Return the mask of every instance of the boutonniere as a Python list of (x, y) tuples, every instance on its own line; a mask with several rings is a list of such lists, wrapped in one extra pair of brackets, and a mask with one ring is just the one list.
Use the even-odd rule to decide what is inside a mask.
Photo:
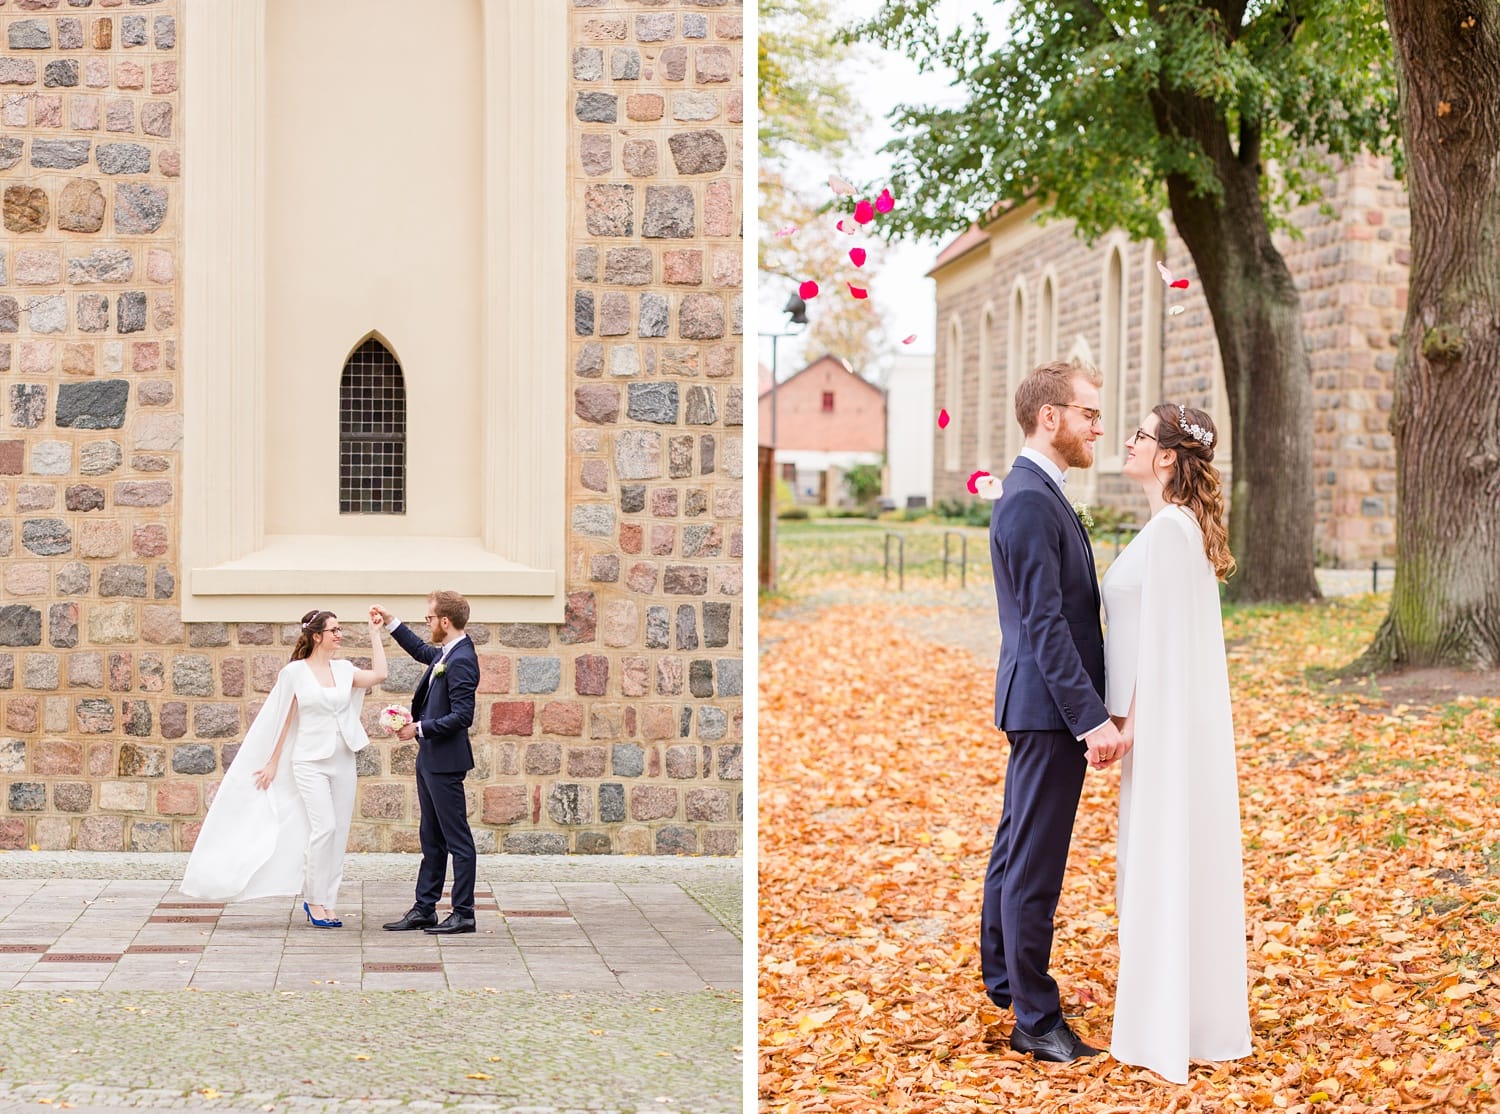
[(1085, 529), (1091, 532), (1095, 525), (1094, 520), (1089, 511), (1087, 504), (1082, 501), (1073, 501), (1071, 505)]
[(441, 663), (436, 665), (433, 671), (433, 676), (435, 677), (440, 676), (446, 672), (447, 668), (446, 663)]

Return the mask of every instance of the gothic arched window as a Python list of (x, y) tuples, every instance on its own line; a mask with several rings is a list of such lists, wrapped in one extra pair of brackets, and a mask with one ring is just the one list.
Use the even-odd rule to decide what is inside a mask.
[(405, 514), (406, 497), (406, 397), (401, 366), (392, 353), (374, 335), (369, 337), (351, 354), (344, 367), (339, 387), (340, 442), (339, 463), (339, 513), (368, 514)]

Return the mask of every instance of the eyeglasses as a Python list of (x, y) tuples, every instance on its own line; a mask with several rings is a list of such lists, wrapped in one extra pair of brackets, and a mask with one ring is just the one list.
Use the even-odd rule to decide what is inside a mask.
[(338, 625), (333, 627), (326, 627), (320, 632), (325, 634), (340, 635), (342, 634), (342, 629)]
[(1128, 440), (1132, 442), (1137, 442), (1142, 439), (1149, 439), (1155, 441), (1159, 439), (1143, 430), (1145, 429), (1138, 428), (1131, 436)]
[(1084, 407), (1080, 405), (1068, 403), (1070, 404), (1057, 404), (1067, 408), (1072, 408), (1081, 411), (1090, 425), (1102, 424), (1102, 411), (1098, 409)]
[(430, 623), (437, 621), (441, 617), (433, 614), (429, 614), (424, 616), (424, 620)]

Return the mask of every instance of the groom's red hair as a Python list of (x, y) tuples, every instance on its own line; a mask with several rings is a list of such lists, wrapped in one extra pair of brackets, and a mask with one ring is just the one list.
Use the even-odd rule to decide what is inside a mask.
[(1020, 382), (1015, 395), (1015, 414), (1024, 434), (1029, 437), (1036, 431), (1040, 409), (1046, 405), (1063, 406), (1072, 402), (1075, 396), (1074, 380), (1082, 379), (1098, 389), (1103, 383), (1102, 373), (1092, 365), (1076, 359), (1054, 361), (1037, 366)]

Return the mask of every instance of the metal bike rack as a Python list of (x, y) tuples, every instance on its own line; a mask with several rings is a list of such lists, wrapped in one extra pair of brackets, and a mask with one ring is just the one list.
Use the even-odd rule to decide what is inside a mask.
[(966, 588), (967, 552), (967, 535), (958, 531), (944, 531), (943, 538), (943, 580), (945, 585), (947, 581), (950, 558), (950, 538), (956, 536), (960, 541), (960, 568), (961, 588)]
[(898, 590), (904, 590), (904, 536), (898, 532), (886, 531), (884, 542), (884, 583), (888, 587), (890, 567), (890, 543), (893, 538), (897, 543), (898, 575)]

